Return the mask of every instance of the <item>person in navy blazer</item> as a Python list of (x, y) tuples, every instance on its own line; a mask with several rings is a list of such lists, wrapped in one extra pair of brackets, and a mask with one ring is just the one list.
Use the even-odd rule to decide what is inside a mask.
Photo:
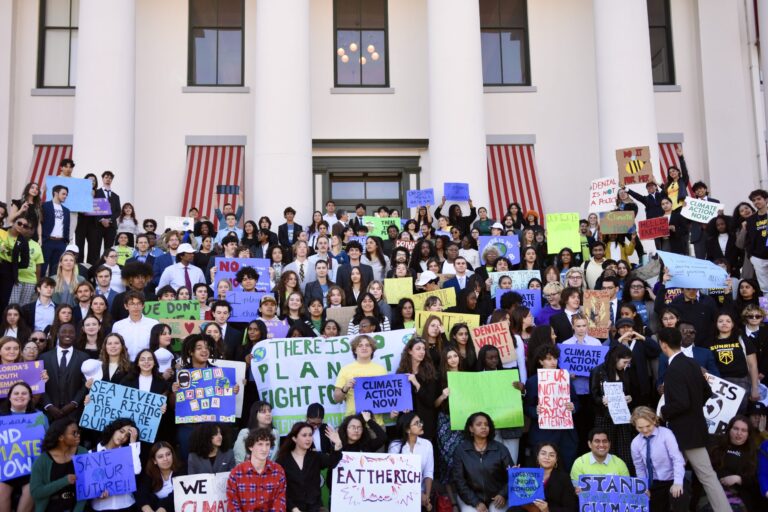
[(655, 218), (663, 216), (663, 211), (661, 207), (661, 199), (665, 194), (659, 190), (657, 184), (654, 182), (650, 182), (646, 184), (646, 189), (648, 194), (644, 196), (628, 188), (624, 188), (629, 195), (639, 202), (644, 205), (646, 213), (646, 219)]
[[(59, 260), (61, 256), (65, 251), (69, 241), (70, 225), (70, 211), (67, 207), (63, 205), (68, 195), (68, 188), (62, 185), (55, 185), (52, 190), (52, 199), (42, 204), (42, 249), (44, 261), (41, 270), (41, 275), (54, 275), (57, 270)], [(56, 212), (58, 206), (64, 216), (61, 220), (61, 231), (55, 230), (56, 226)]]
[[(712, 352), (708, 349), (695, 346), (694, 342), (696, 335), (696, 328), (690, 323), (681, 320), (678, 325), (682, 340), (681, 346), (685, 356), (691, 346), (694, 359), (706, 372), (719, 377), (720, 373), (715, 362)], [(664, 379), (668, 366), (668, 357), (662, 353), (659, 358), (657, 388), (661, 394), (663, 389)]]
[[(690, 243), (694, 246), (695, 258), (704, 259), (707, 253), (707, 243), (709, 236), (707, 229), (707, 224), (696, 222), (690, 222)], [(719, 200), (708, 196), (708, 187), (703, 181), (697, 181), (693, 186), (694, 198), (700, 200), (706, 201), (720, 204)]]
[[(459, 293), (465, 288), (473, 272), (468, 270), (468, 263), (464, 257), (459, 256), (455, 259), (453, 264), (457, 274), (444, 282), (442, 288), (446, 289), (451, 287), (455, 289), (456, 296), (458, 297)], [(464, 288), (460, 286), (459, 277), (463, 278), (464, 284)]]
[[(103, 187), (96, 190), (94, 194), (94, 198), (107, 198), (110, 205), (111, 211), (111, 215), (97, 218), (96, 229), (97, 237), (95, 247), (99, 248), (103, 245), (104, 252), (115, 243), (115, 239), (117, 232), (117, 220), (121, 212), (121, 204), (119, 195), (112, 190), (111, 186), (114, 175), (111, 171), (107, 170), (102, 173), (102, 177)], [(89, 262), (91, 256), (89, 251)]]
[[(293, 222), (296, 212), (291, 206), (284, 209), (284, 216), (287, 222), (282, 224), (278, 228), (278, 241), (281, 246), (291, 248), (298, 238), (303, 229), (301, 225)], [(289, 222), (293, 228), (292, 237), (287, 236), (289, 232), (288, 230)]]

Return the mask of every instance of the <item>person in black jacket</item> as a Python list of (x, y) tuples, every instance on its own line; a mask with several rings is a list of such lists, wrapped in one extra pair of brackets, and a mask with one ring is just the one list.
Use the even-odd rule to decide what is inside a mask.
[(284, 247), (292, 247), (294, 243), (298, 240), (299, 235), (303, 230), (302, 226), (293, 222), (296, 212), (291, 206), (284, 209), (284, 217), (287, 221), (278, 227), (278, 240), (280, 245)]
[(714, 299), (702, 293), (697, 288), (684, 288), (683, 293), (675, 297), (668, 306), (665, 304), (666, 284), (671, 277), (666, 268), (661, 278), (662, 284), (656, 293), (654, 308), (660, 319), (668, 307), (677, 312), (680, 320), (692, 324), (696, 329), (695, 345), (707, 348), (715, 336), (715, 322), (718, 309)]
[(423, 437), (430, 441), (434, 441), (437, 428), (437, 416), (434, 402), (437, 395), (437, 372), (428, 351), (425, 339), (415, 336), (408, 341), (402, 352), (399, 366), (396, 373), (401, 374), (407, 374), (410, 383), (413, 400), (413, 409), (423, 423)]
[(646, 185), (647, 195), (644, 196), (628, 188), (621, 188), (624, 190), (633, 198), (644, 205), (647, 219), (656, 218), (663, 215), (663, 211), (660, 204), (663, 193), (658, 190), (658, 185), (654, 182), (648, 182)]
[(73, 345), (76, 339), (76, 333), (74, 325), (67, 323), (60, 325), (58, 333), (58, 339), (55, 347), (39, 356), (50, 378), (46, 381), (45, 390), (40, 403), (50, 420), (55, 420), (66, 417), (77, 421), (82, 413), (82, 405), (87, 391), (85, 379), (81, 371), (82, 363), (89, 359), (87, 353), (74, 349)]
[[(330, 470), (334, 469), (339, 463), (342, 457), (342, 452), (376, 452), (384, 446), (386, 442), (386, 433), (382, 427), (377, 423), (370, 412), (365, 411), (359, 414), (352, 415), (345, 417), (337, 431), (342, 444), (342, 449), (336, 451), (332, 454), (329, 469)], [(331, 477), (325, 481), (329, 488), (331, 487)], [(375, 437), (371, 437), (372, 432)]]
[(533, 503), (539, 511), (547, 510), (551, 512), (575, 512), (578, 508), (578, 499), (568, 473), (570, 468), (562, 466), (558, 447), (552, 443), (545, 442), (538, 445), (536, 457), (538, 467), (544, 469), (544, 476), (545, 500), (535, 500)]
[[(470, 216), (462, 216), (461, 207), (457, 204), (450, 204), (447, 217), (449, 226), (458, 228), (462, 236), (470, 234), (469, 233), (472, 223), (477, 217), (476, 210), (471, 199), (469, 199), (468, 202), (470, 209)], [(441, 215), (441, 210), (445, 205), (446, 199), (443, 195), (441, 204), (435, 209), (435, 218), (438, 219), (445, 215)]]
[(138, 483), (136, 494), (136, 505), (140, 511), (146, 512), (147, 506), (151, 512), (163, 511), (168, 512), (175, 512), (173, 488), (173, 477), (184, 476), (184, 472), (180, 471), (181, 465), (171, 444), (164, 441), (158, 441), (152, 447), (149, 453), (149, 459), (145, 466), (145, 470)]
[(668, 217), (669, 225), (669, 236), (655, 239), (657, 249), (688, 256), (689, 235), (689, 221), (682, 216), (679, 211), (674, 209), (672, 200), (666, 196), (661, 199), (661, 205), (664, 215)]
[(657, 342), (652, 337), (646, 337), (635, 329), (635, 321), (630, 318), (620, 318), (615, 324), (617, 331), (615, 335), (611, 337), (610, 346), (621, 344), (629, 348), (632, 354), (632, 361), (629, 370), (633, 375), (633, 381), (637, 384), (638, 396), (633, 396), (632, 406), (636, 407), (640, 405), (651, 405), (652, 394), (655, 388), (649, 369), (650, 362), (657, 359), (661, 353)]
[(706, 240), (706, 259), (713, 262), (722, 258), (726, 260), (730, 265), (734, 277), (738, 275), (738, 270), (741, 266), (740, 259), (741, 258), (740, 251), (736, 246), (736, 235), (730, 223), (729, 218), (721, 214), (709, 222), (707, 226), (708, 236)]

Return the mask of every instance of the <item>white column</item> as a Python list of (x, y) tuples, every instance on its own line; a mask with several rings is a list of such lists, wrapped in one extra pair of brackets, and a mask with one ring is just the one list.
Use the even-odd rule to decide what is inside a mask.
[(469, 182), (470, 194), (476, 207), (489, 206), (484, 115), (481, 41), (480, 36), (479, 2), (464, 0), (428, 0), (429, 92), (430, 124), (429, 161), (431, 179), (437, 202), (442, 194), (442, 182)]
[(80, 0), (78, 54), (74, 121), (74, 138), (73, 157), (76, 163), (77, 175), (81, 176), (86, 172), (92, 172), (100, 176), (104, 170), (111, 170), (115, 175), (113, 186), (123, 202), (134, 200), (135, 55), (135, 0)]
[(658, 142), (650, 50), (649, 31), (646, 0), (593, 0), (594, 20), (595, 57), (600, 150), (600, 177), (617, 177), (616, 149), (640, 146), (649, 146), (656, 181), (660, 181)]
[(248, 191), (246, 212), (251, 216), (269, 215), (275, 225), (283, 222), (282, 211), (289, 204), (297, 210), (297, 222), (311, 219), (312, 191), (312, 150), (310, 84), (310, 43), (309, 0), (257, 0), (256, 5), (256, 47), (251, 61), (254, 66), (254, 155), (252, 171), (246, 178)]
[[(11, 117), (13, 68), (12, 63), (13, 16), (14, 4), (13, 0), (0, 0), (0, 170), (4, 171), (3, 176), (0, 180), (0, 201), (6, 202), (19, 193), (11, 190), (13, 170), (11, 164)], [(21, 190), (22, 186), (17, 183), (15, 188)]]
[[(759, 33), (763, 36), (759, 38), (760, 44), (760, 65), (761, 75), (764, 80), (768, 79), (768, 0), (758, 0), (756, 16), (757, 14)], [(765, 126), (768, 126), (768, 87), (762, 87), (763, 95), (763, 112), (765, 119)], [(761, 176), (761, 187), (768, 186), (765, 176)], [(765, 145), (768, 134), (762, 133), (760, 139)]]

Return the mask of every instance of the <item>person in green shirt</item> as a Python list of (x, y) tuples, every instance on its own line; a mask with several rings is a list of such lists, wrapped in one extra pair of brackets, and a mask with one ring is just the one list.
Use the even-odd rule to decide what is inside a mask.
[(630, 476), (626, 463), (618, 457), (609, 453), (611, 445), (607, 432), (603, 429), (595, 427), (588, 433), (588, 444), (590, 451), (577, 459), (572, 466), (570, 476), (577, 493), (580, 491), (579, 482), (579, 477), (583, 475), (605, 475)]
[[(39, 267), (43, 262), (42, 250), (39, 244), (31, 239), (33, 229), (30, 223), (25, 218), (20, 218), (6, 231), (2, 231), (0, 238), (0, 262), (10, 263), (12, 259), (12, 253), (19, 237), (26, 238), (26, 243), (18, 247), (22, 248), (27, 245), (29, 254), (29, 265), (18, 268), (16, 283), (9, 279), (7, 285), (12, 285), (9, 299), (9, 303), (25, 304), (33, 300), (35, 293), (35, 286), (37, 282), (39, 273)], [(19, 261), (25, 260), (21, 257)]]

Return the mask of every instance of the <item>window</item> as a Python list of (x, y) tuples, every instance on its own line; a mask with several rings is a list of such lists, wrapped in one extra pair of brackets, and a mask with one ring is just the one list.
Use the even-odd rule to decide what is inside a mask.
[(335, 68), (335, 85), (342, 87), (387, 87), (389, 83), (388, 68), (387, 27), (387, 0), (334, 0)]
[(675, 84), (674, 66), (671, 25), (669, 0), (647, 0), (648, 15), (649, 21), (650, 44), (653, 80), (654, 85), (671, 85)]
[(189, 0), (189, 41), (188, 86), (243, 86), (244, 53), (243, 48), (244, 40), (243, 36), (244, 0)]
[(38, 64), (38, 87), (75, 87), (76, 83), (78, 27), (79, 0), (41, 0), (40, 7), (39, 53)]
[(480, 13), (483, 81), (485, 86), (530, 85), (527, 4), (526, 0), (480, 0)]

